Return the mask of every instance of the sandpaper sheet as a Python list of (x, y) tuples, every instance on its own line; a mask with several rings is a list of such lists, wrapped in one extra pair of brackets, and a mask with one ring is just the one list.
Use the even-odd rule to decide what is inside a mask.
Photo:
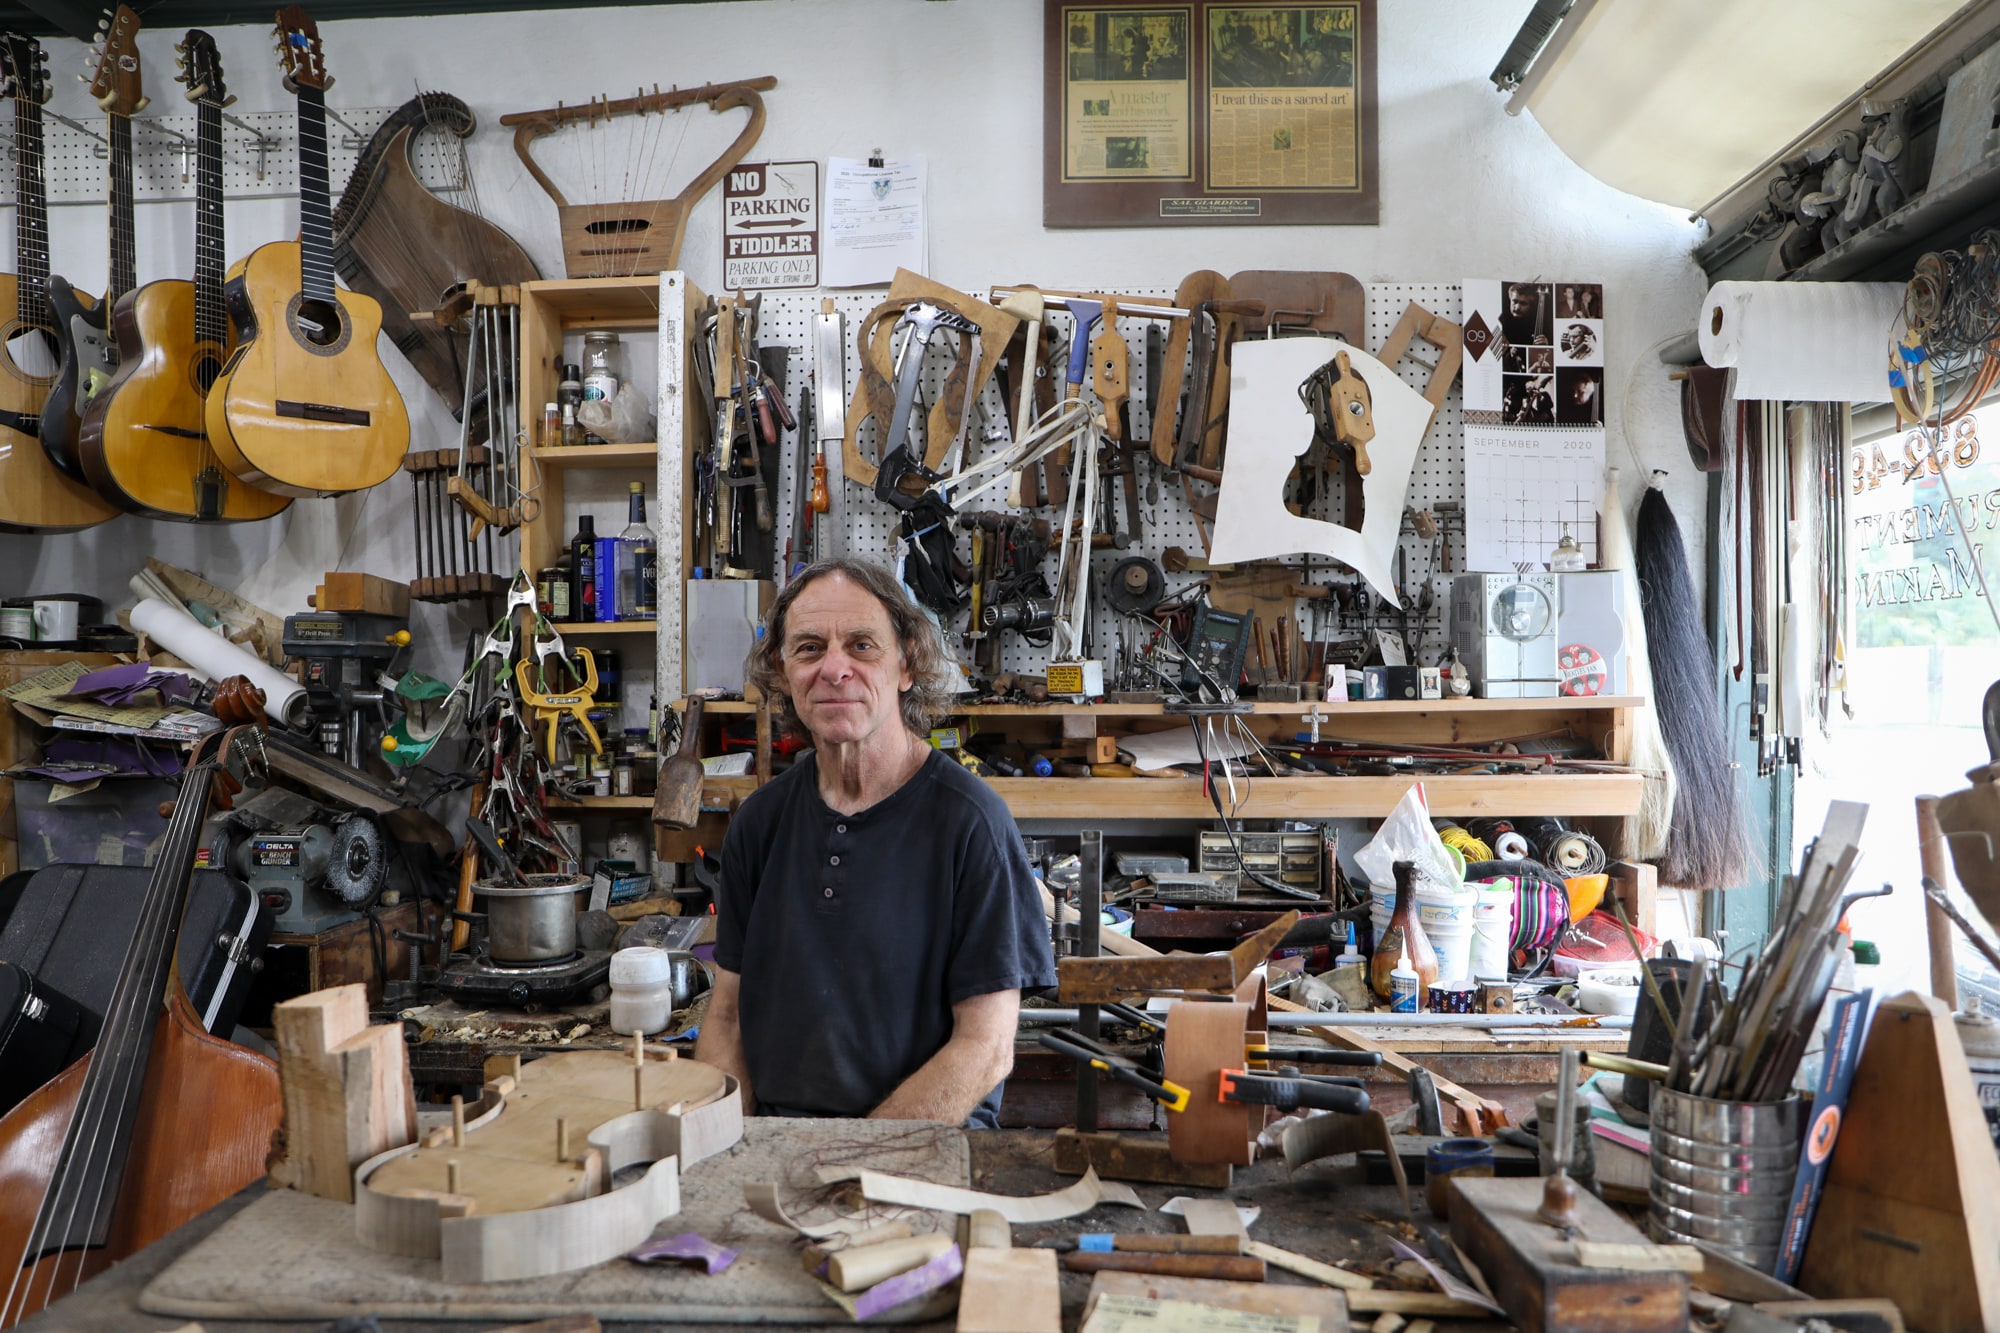
[[(843, 1318), (802, 1266), (790, 1232), (753, 1214), (744, 1204), (744, 1183), (796, 1177), (805, 1163), (834, 1144), (880, 1143), (882, 1165), (901, 1174), (961, 1188), (970, 1184), (969, 1151), (963, 1134), (952, 1127), (865, 1120), (795, 1120), (747, 1118), (743, 1141), (686, 1172), (681, 1179), (682, 1211), (660, 1224), (657, 1237), (693, 1232), (738, 1252), (739, 1259), (714, 1277), (695, 1269), (649, 1267), (622, 1259), (557, 1277), (480, 1285), (449, 1286), (437, 1278), (438, 1262), (380, 1254), (358, 1244), (351, 1206), (279, 1189), (252, 1204), (162, 1272), (140, 1296), (140, 1307), (150, 1313), (197, 1319), (331, 1319), (371, 1313), (386, 1319), (478, 1320), (504, 1324), (590, 1311), (602, 1320), (731, 1323), (825, 1323)], [(950, 1232), (957, 1218), (940, 1213), (932, 1226)], [(897, 1320), (893, 1311), (876, 1322)]]

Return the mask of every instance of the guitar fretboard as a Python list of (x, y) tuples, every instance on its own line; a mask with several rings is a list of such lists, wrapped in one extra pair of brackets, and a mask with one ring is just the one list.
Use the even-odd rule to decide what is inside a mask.
[(335, 291), (325, 106), (323, 90), (302, 83), (298, 88), (299, 176), (301, 215), (302, 291), (308, 299), (333, 300)]
[(48, 328), (54, 322), (46, 291), (49, 272), (49, 241), (44, 160), (43, 114), (41, 105), (21, 98), (14, 101), (17, 216), (16, 231), (16, 265), (18, 272), (18, 319), (25, 325)]
[(136, 241), (134, 209), (132, 128), (129, 117), (111, 114), (108, 118), (110, 196), (108, 249), (109, 259), (107, 288), (104, 299), (107, 309), (136, 286)]
[(222, 173), (222, 128), (220, 107), (205, 99), (198, 104), (197, 123), (196, 198), (195, 328), (197, 341), (227, 344), (227, 316), (222, 292), (226, 262)]

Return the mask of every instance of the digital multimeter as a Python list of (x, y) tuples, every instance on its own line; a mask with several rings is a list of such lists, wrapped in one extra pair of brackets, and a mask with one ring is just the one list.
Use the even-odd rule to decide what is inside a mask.
[(1182, 664), (1181, 687), (1208, 697), (1219, 687), (1222, 692), (1213, 702), (1232, 702), (1241, 676), (1248, 644), (1249, 616), (1218, 610), (1203, 602), (1197, 606), (1186, 650), (1188, 661)]

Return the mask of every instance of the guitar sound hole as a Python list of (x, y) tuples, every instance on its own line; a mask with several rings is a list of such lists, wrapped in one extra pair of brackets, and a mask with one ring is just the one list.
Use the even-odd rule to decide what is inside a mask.
[(45, 379), (55, 376), (59, 363), (53, 333), (39, 326), (16, 324), (5, 334), (5, 347), (8, 358), (19, 373), (30, 378)]
[(222, 369), (222, 361), (214, 356), (202, 356), (192, 368), (192, 380), (204, 395), (212, 388)]
[(330, 346), (341, 340), (344, 326), (344, 313), (336, 302), (312, 300), (305, 300), (299, 304), (295, 318), (300, 332), (309, 342), (322, 347)]
[(592, 222), (585, 225), (584, 230), (593, 235), (605, 235), (640, 232), (649, 229), (651, 222), (643, 218), (620, 218)]

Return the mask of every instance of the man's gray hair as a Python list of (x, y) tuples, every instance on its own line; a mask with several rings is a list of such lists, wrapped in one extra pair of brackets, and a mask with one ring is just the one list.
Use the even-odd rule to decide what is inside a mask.
[(789, 608), (810, 585), (826, 577), (840, 575), (874, 596), (885, 609), (913, 684), (899, 694), (902, 720), (910, 732), (921, 737), (950, 712), (958, 679), (939, 629), (891, 571), (873, 562), (837, 557), (812, 563), (792, 578), (776, 598), (766, 618), (764, 630), (745, 661), (746, 681), (773, 699), (775, 721), (786, 730), (799, 735), (808, 735), (785, 689), (782, 656)]

